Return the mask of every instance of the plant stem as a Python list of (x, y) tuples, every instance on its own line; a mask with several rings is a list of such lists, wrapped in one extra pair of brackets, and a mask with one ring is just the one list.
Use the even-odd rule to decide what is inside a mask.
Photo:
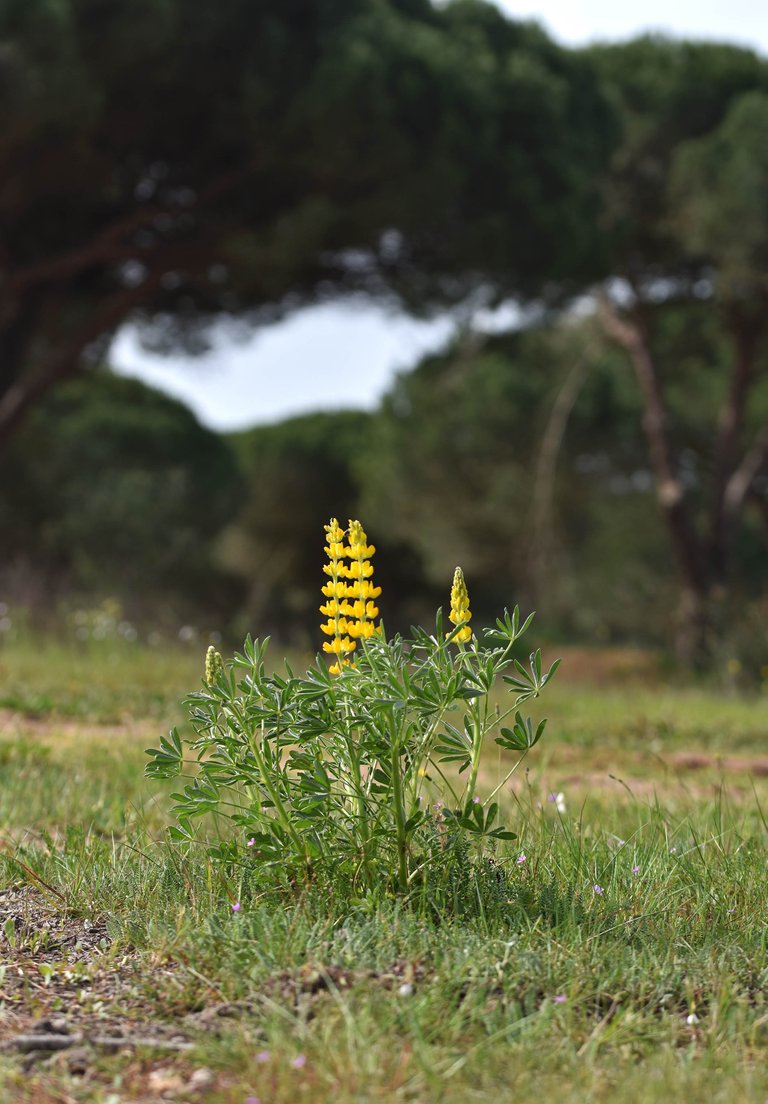
[[(300, 852), (305, 850), (303, 842), (298, 834), (284, 805), (278, 788), (274, 785), (271, 773), (271, 769), (266, 762), (262, 751), (242, 712), (232, 707), (232, 713), (236, 718), (241, 730), (245, 736), (259, 768), (260, 778), (272, 801), (280, 823), (291, 837)], [(262, 721), (262, 733), (265, 728)], [(280, 733), (274, 732), (276, 738)]]
[[(466, 804), (469, 804), (474, 796), (479, 769), (485, 726), (481, 721), (478, 710), (470, 709), (470, 714), (473, 720), (473, 734), (470, 778), (468, 782), (466, 798)], [(486, 713), (487, 711), (487, 700), (486, 702)]]
[(519, 767), (524, 760), (527, 754), (527, 750), (521, 756), (514, 765), (507, 773), (500, 783), (498, 783), (486, 800), (490, 802), (495, 796), (506, 784)]
[(394, 714), (391, 710), (390, 717), (392, 787), (392, 798), (394, 807), (397, 841), (398, 871), (398, 881), (399, 889), (403, 892), (407, 891), (408, 886), (406, 824), (400, 768), (400, 748), (394, 720)]

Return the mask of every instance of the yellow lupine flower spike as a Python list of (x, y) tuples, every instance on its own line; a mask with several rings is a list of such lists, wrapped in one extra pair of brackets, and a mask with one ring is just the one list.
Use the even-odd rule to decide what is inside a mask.
[(336, 656), (337, 660), (330, 669), (335, 674), (340, 673), (339, 658), (342, 665), (349, 665), (349, 660), (343, 657), (354, 650), (356, 642), (347, 635), (348, 623), (338, 599), (346, 596), (347, 585), (341, 580), (346, 566), (342, 561), (345, 554), (344, 533), (336, 518), (331, 518), (328, 524), (324, 526), (326, 537), (325, 552), (329, 560), (323, 567), (323, 571), (331, 580), (321, 588), (323, 594), (328, 600), (318, 610), (328, 618), (320, 627), (322, 632), (331, 639), (323, 642), (323, 651)]
[(325, 527), (326, 538), (325, 551), (329, 562), (322, 567), (329, 579), (320, 590), (327, 601), (318, 609), (327, 619), (320, 627), (325, 635), (332, 638), (323, 643), (323, 650), (338, 657), (328, 670), (333, 674), (339, 674), (343, 665), (350, 666), (352, 661), (344, 657), (356, 649), (358, 638), (369, 639), (376, 630), (373, 622), (380, 612), (374, 601), (381, 593), (381, 589), (372, 583), (373, 566), (370, 561), (375, 552), (359, 520), (350, 519), (346, 542), (338, 520), (333, 517)]
[(356, 620), (349, 622), (348, 631), (353, 638), (370, 638), (375, 630), (372, 619), (379, 613), (378, 609), (369, 599), (381, 591), (369, 581), (373, 573), (373, 565), (370, 561), (375, 552), (375, 546), (369, 544), (367, 536), (360, 521), (355, 519), (349, 519), (348, 544), (345, 551), (350, 561), (344, 572), (347, 579), (353, 580), (348, 584), (347, 594), (352, 600), (345, 603), (345, 613)]
[[(451, 592), (451, 607), (448, 619), (455, 625), (469, 621), (472, 616), (469, 606), (469, 598), (467, 586), (461, 568), (457, 566), (455, 570)], [(455, 641), (464, 643), (472, 638), (472, 632), (470, 626), (466, 624), (454, 637)]]

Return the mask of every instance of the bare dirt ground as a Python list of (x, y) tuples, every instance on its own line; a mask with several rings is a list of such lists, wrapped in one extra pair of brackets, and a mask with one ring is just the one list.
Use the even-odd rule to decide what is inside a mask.
[[(388, 990), (423, 980), (424, 967), (401, 959), (382, 972), (311, 964), (270, 977), (251, 1001), (222, 1001), (215, 988), (198, 993), (192, 1004), (179, 997), (176, 1009), (172, 993), (183, 991), (184, 963), (154, 960), (125, 948), (115, 951), (104, 922), (90, 923), (74, 916), (44, 892), (21, 884), (0, 891), (0, 927), (8, 936), (0, 976), (0, 1059), (11, 1063), (1, 1099), (27, 1104), (78, 1104), (80, 1100), (118, 1101), (122, 1104), (157, 1104), (168, 1100), (192, 1104), (215, 1093), (225, 1100), (236, 1079), (195, 1061), (195, 1044), (237, 1033), (257, 1050), (263, 1042), (260, 1026), (264, 1004), (283, 1006), (290, 1015), (306, 1020), (314, 1015), (317, 1002), (360, 984)], [(119, 1081), (120, 1093), (110, 1097), (108, 1087)], [(164, 1015), (158, 1013), (158, 990), (166, 993), (160, 1001)], [(45, 965), (54, 959), (57, 967), (49, 973)]]
[(149, 1101), (198, 1097), (214, 1086), (214, 1073), (192, 1063), (187, 1054), (200, 1030), (184, 1020), (159, 1018), (151, 993), (171, 983), (176, 967), (139, 956), (130, 949), (115, 949), (103, 921), (91, 922), (71, 915), (48, 891), (21, 884), (0, 889), (0, 929), (4, 934), (0, 973), (0, 1055), (9, 1064), (3, 1100), (16, 1100), (28, 1104), (76, 1102), (111, 1080), (110, 1056), (117, 1056), (122, 1086), (120, 1101)]
[(128, 719), (118, 724), (92, 723), (78, 719), (61, 718), (48, 715), (31, 715), (0, 707), (0, 740), (28, 739), (45, 744), (54, 744), (58, 747), (65, 743), (106, 745), (119, 741), (125, 743), (148, 738), (157, 739), (158, 732), (163, 730), (156, 720)]

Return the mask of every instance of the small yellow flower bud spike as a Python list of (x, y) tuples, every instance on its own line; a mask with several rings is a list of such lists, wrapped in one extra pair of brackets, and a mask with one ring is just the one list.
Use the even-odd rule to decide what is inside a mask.
[[(472, 615), (470, 611), (468, 589), (461, 568), (457, 566), (455, 570), (451, 592), (451, 607), (449, 615), (449, 619), (454, 625), (458, 625), (471, 619)], [(468, 624), (464, 624), (463, 628), (455, 635), (454, 640), (460, 643), (464, 643), (470, 640), (472, 636), (472, 630)], [(445, 635), (450, 637), (450, 632)]]
[(209, 685), (213, 684), (223, 670), (223, 660), (221, 655), (212, 644), (207, 650), (205, 662), (205, 682)]

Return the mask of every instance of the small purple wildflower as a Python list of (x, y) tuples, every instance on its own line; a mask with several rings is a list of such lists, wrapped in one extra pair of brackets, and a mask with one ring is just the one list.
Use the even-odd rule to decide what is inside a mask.
[(604, 889), (598, 884), (593, 885), (593, 893), (601, 897), (604, 893)]
[(734, 907), (727, 909), (727, 913), (731, 914), (735, 912), (735, 907)]
[(307, 1060), (305, 1055), (300, 1054), (292, 1060), (290, 1064), (293, 1069), (298, 1070), (302, 1069), (306, 1064)]
[(261, 1104), (260, 1098), (253, 1096), (249, 1096), (245, 1099), (244, 1104)]
[(443, 802), (441, 801), (436, 801), (438, 802), (434, 803), (433, 808), (438, 811), (443, 807)]
[(558, 994), (553, 997), (553, 1003), (557, 1004), (561, 1004), (566, 1003), (567, 999), (566, 995), (562, 994)]
[(242, 906), (240, 902), (234, 902), (231, 907), (233, 912), (238, 912), (240, 911)]
[(525, 853), (521, 853), (518, 857), (517, 860), (517, 864), (520, 865), (524, 864), (527, 860)]
[(472, 803), (475, 804), (480, 804), (480, 798), (476, 796), (472, 798)]
[(255, 842), (255, 837), (253, 837), (247, 841), (246, 845), (247, 847), (251, 847), (255, 846), (256, 840)]
[(255, 1059), (257, 1063), (263, 1064), (269, 1061), (271, 1057), (271, 1052), (268, 1050), (262, 1050), (256, 1054)]
[(634, 865), (632, 868), (632, 873), (635, 874), (639, 873), (641, 869), (639, 865)]

